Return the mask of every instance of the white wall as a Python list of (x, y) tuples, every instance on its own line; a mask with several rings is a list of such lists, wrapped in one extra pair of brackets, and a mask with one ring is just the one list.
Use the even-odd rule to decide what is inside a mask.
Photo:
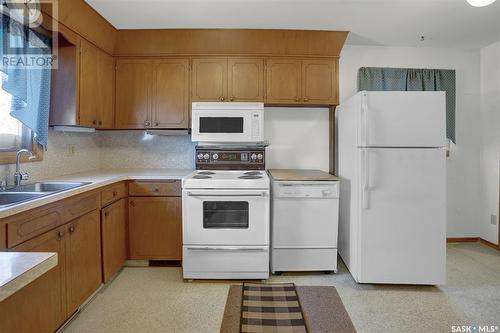
[(341, 101), (354, 94), (357, 90), (357, 72), (360, 67), (370, 66), (375, 67), (399, 67), (456, 69), (457, 80), (456, 135), (457, 145), (452, 147), (451, 156), (447, 159), (448, 213), (447, 237), (474, 237), (479, 236), (480, 225), (479, 216), (479, 169), (480, 128), (479, 93), (480, 76), (479, 51), (467, 51), (451, 49), (408, 47), (387, 47), (346, 45), (342, 51), (340, 62), (340, 95)]
[(270, 144), (266, 151), (266, 168), (272, 168), (320, 169), (328, 173), (329, 169), (329, 109), (325, 108), (265, 108), (265, 136)]
[[(481, 156), (480, 162), (481, 166), (480, 172), (481, 182), (481, 237), (498, 245), (499, 188), (500, 178), (499, 172), (500, 166), (500, 41), (480, 50), (481, 66)], [(491, 215), (494, 215), (495, 225), (491, 224)]]

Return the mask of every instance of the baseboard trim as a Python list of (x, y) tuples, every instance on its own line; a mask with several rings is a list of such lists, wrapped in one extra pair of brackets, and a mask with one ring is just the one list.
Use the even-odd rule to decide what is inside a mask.
[(447, 238), (447, 243), (472, 243), (477, 242), (481, 239), (478, 237), (460, 237), (458, 238)]
[(500, 250), (500, 246), (490, 242), (486, 240), (479, 237), (456, 237), (458, 238), (450, 237), (452, 238), (447, 238), (447, 243), (474, 243), (479, 242), (487, 246), (497, 250)]
[(500, 247), (499, 246), (484, 239), (480, 238), (479, 241), (485, 245), (490, 247), (494, 249), (500, 250)]

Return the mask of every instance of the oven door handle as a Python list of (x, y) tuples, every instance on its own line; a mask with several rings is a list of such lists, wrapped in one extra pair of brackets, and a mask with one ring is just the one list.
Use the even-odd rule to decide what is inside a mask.
[(208, 246), (202, 247), (204, 246), (193, 247), (189, 247), (189, 246), (185, 249), (192, 250), (199, 250), (203, 251), (207, 250), (226, 251), (265, 251), (269, 249), (266, 247), (216, 247)]
[(199, 193), (187, 192), (188, 197), (189, 196), (196, 197), (264, 197), (268, 194), (264, 192), (261, 193), (243, 194), (224, 194), (218, 193), (220, 194), (215, 194)]

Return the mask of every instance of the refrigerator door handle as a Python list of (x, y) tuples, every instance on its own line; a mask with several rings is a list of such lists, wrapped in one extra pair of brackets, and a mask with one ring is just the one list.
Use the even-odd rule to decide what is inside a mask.
[(370, 187), (369, 170), (369, 158), (367, 149), (362, 149), (362, 175), (363, 179), (362, 184), (362, 208), (366, 210), (367, 209), (369, 209), (369, 191)]
[(363, 147), (369, 146), (368, 145), (367, 139), (368, 135), (368, 124), (367, 113), (368, 111), (367, 92), (363, 92), (362, 96), (361, 97), (361, 111), (359, 129), (359, 145)]

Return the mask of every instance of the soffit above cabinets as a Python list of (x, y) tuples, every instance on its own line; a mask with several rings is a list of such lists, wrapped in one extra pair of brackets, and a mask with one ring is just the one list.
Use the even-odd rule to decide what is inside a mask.
[[(473, 8), (464, 0), (331, 0), (288, 0), (242, 0), (238, 1), (222, 0), (171, 0), (167, 1), (149, 0), (136, 1), (122, 0), (85, 0), (99, 13), (118, 29), (161, 29), (214, 28), (330, 30), (352, 31), (347, 41), (348, 44), (396, 46), (479, 48), (500, 40), (500, 30), (497, 25), (500, 14), (500, 1), (483, 8)], [(424, 41), (419, 40), (422, 35), (426, 36)]]

